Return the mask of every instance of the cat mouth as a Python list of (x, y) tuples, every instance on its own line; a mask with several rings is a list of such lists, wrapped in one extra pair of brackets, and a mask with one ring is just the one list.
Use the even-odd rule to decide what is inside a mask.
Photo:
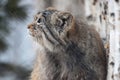
[(29, 33), (31, 37), (32, 36), (35, 37), (36, 35), (36, 31), (35, 31), (31, 29), (29, 29)]

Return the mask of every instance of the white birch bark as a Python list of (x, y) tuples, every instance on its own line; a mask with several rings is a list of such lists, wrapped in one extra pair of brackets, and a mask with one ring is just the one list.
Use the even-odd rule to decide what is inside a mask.
[(85, 1), (85, 6), (86, 16), (89, 20), (90, 16), (92, 19), (90, 19), (91, 21), (88, 20), (90, 23), (96, 26), (97, 26), (96, 29), (101, 35), (101, 37), (106, 39), (105, 43), (109, 43), (110, 47), (109, 49), (108, 66), (108, 71), (107, 80), (120, 80), (120, 4), (119, 0), (88, 0), (90, 1), (86, 0)]
[(114, 19), (110, 18), (109, 19), (110, 22), (108, 23), (113, 24), (108, 27), (112, 27), (110, 29), (110, 38), (109, 42), (110, 46), (110, 50), (108, 62), (108, 73), (107, 80), (120, 80), (120, 2), (117, 2), (117, 0), (110, 0), (108, 4), (109, 8), (108, 6), (110, 15), (109, 17), (114, 17), (112, 18)]

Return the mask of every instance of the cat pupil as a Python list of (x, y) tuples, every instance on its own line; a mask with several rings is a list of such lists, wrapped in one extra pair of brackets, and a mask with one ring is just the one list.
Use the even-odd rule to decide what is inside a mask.
[(41, 18), (39, 18), (37, 22), (40, 23), (41, 22)]

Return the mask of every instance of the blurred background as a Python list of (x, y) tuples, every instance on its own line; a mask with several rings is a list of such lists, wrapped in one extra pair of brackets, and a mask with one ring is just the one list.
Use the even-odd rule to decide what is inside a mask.
[(32, 21), (33, 17), (33, 16), (36, 12), (35, 6), (36, 2), (35, 0), (0, 0), (0, 80), (28, 80), (29, 78), (30, 73), (32, 69), (34, 60), (35, 54), (34, 46), (32, 45), (33, 41), (31, 39), (27, 30), (27, 25)]
[[(41, 11), (50, 6), (54, 7), (59, 10), (66, 11), (68, 11), (72, 13), (76, 19), (80, 19), (87, 20), (89, 24), (97, 30), (100, 34), (104, 43), (105, 44), (109, 43), (109, 41), (109, 40), (114, 41), (112, 38), (110, 40), (110, 30), (116, 31), (116, 30), (120, 31), (120, 26), (119, 28), (120, 22), (119, 24), (120, 17), (119, 19), (120, 13), (120, 4), (119, 0), (110, 0), (108, 3), (108, 0), (0, 0), (0, 80), (29, 80), (31, 71), (32, 71), (35, 60), (36, 53), (38, 46), (31, 38), (27, 29), (27, 25), (33, 20), (33, 16), (39, 11)], [(106, 50), (108, 54), (109, 52), (109, 44), (106, 46)], [(119, 42), (120, 41), (119, 39), (118, 43), (116, 42), (117, 45)], [(116, 14), (118, 16), (113, 16)], [(115, 47), (113, 46), (113, 48), (117, 48)], [(116, 50), (120, 48), (118, 46), (118, 48)]]

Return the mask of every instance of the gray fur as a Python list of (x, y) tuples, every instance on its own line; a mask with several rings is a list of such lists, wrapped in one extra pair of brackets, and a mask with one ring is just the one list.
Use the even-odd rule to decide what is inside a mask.
[(84, 21), (76, 21), (70, 13), (58, 11), (54, 9), (49, 9), (37, 14), (35, 19), (34, 26), (32, 23), (32, 27), (30, 24), (29, 28), (33, 36), (39, 43), (39, 44), (43, 46), (44, 50), (38, 54), (36, 64), (31, 76), (32, 80), (105, 80), (107, 71), (106, 70), (106, 62), (105, 51), (101, 40), (99, 35), (94, 29), (90, 28), (88, 24)]

